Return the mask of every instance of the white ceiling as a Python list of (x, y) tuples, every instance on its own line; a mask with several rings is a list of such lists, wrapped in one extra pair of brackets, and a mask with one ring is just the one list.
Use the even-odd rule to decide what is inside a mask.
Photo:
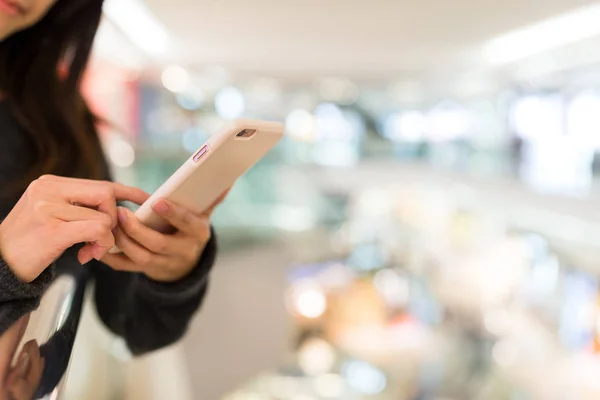
[(147, 4), (169, 30), (176, 45), (172, 55), (174, 60), (190, 68), (200, 68), (206, 65), (219, 64), (238, 74), (265, 75), (302, 79), (334, 74), (356, 79), (365, 78), (394, 78), (421, 77), (431, 72), (464, 70), (479, 64), (481, 46), (487, 40), (509, 31), (593, 2), (588, 0), (147, 0)]

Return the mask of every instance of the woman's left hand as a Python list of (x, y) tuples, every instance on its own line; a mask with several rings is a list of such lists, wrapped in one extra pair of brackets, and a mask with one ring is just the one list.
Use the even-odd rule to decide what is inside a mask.
[(118, 213), (119, 225), (115, 235), (115, 243), (123, 253), (115, 254), (107, 254), (100, 260), (115, 270), (137, 272), (141, 272), (153, 280), (163, 282), (172, 282), (180, 280), (193, 271), (211, 236), (210, 219), (213, 210), (225, 198), (225, 193), (207, 210), (200, 214), (194, 213), (184, 207), (164, 199), (157, 201), (153, 206), (153, 210), (172, 225), (178, 231), (173, 234), (164, 234), (147, 227), (140, 222), (131, 211), (119, 206)]

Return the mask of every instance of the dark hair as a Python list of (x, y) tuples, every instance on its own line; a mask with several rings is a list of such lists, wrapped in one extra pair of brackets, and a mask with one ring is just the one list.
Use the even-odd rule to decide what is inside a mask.
[(61, 174), (78, 177), (100, 178), (102, 174), (101, 152), (96, 129), (96, 119), (89, 109), (80, 92), (82, 76), (88, 61), (93, 42), (102, 15), (102, 0), (57, 0), (47, 14), (35, 25), (17, 33), (0, 42), (0, 91), (21, 128), (29, 137), (34, 153), (25, 175), (17, 178), (14, 189), (23, 189), (33, 180), (46, 173)]

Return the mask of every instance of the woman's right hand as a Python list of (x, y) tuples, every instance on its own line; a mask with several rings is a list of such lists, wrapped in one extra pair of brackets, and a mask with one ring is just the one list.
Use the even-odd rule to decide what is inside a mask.
[(32, 282), (67, 249), (78, 243), (89, 243), (80, 249), (78, 256), (81, 265), (89, 262), (92, 258), (101, 259), (114, 245), (114, 237), (112, 231), (117, 225), (117, 201), (130, 201), (140, 205), (150, 196), (142, 190), (110, 182), (79, 179), (45, 175), (31, 183), (22, 197), (0, 225), (0, 254), (16, 276), (24, 282)]

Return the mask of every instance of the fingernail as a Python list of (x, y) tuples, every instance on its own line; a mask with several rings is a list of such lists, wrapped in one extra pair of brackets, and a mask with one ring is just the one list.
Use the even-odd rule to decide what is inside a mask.
[(82, 250), (79, 256), (79, 260), (82, 266), (88, 263), (92, 260), (93, 256), (91, 253), (92, 252), (88, 249), (84, 249), (86, 250)]
[(93, 257), (95, 259), (99, 261), (101, 260), (105, 253), (105, 249), (101, 248), (102, 247), (95, 246), (92, 251)]
[(119, 220), (121, 223), (125, 223), (127, 219), (126, 211), (122, 208), (120, 207), (118, 210), (118, 216)]
[(156, 202), (153, 207), (153, 210), (159, 214), (163, 215), (168, 213), (169, 209), (169, 205), (164, 200), (160, 200)]
[(29, 369), (30, 361), (30, 357), (28, 353), (25, 352), (20, 355), (18, 362), (18, 367), (17, 365), (19, 375), (22, 377), (26, 376)]

